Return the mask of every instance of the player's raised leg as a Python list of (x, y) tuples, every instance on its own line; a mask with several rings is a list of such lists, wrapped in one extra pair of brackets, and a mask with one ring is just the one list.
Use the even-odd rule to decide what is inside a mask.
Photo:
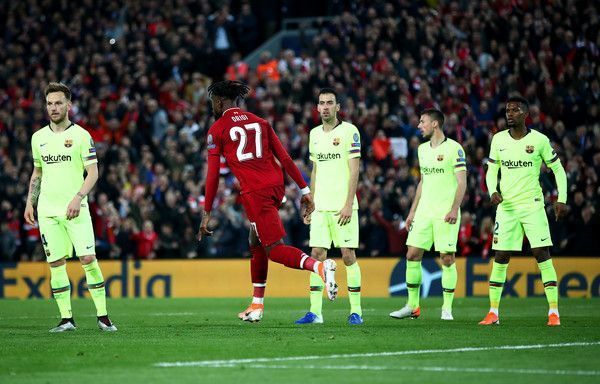
[(323, 262), (316, 260), (297, 248), (283, 244), (282, 239), (275, 243), (266, 247), (268, 258), (273, 261), (294, 269), (301, 269), (311, 271), (318, 274), (324, 282), (329, 299), (334, 301), (337, 296), (338, 287), (335, 281), (336, 264), (334, 260), (328, 259)]
[(532, 252), (538, 262), (538, 266), (540, 270), (545, 293), (549, 306), (547, 326), (560, 326), (560, 316), (558, 310), (558, 300), (557, 279), (557, 275), (547, 247), (541, 248), (533, 248)]
[(424, 251), (424, 249), (411, 246), (409, 245), (407, 255), (406, 280), (408, 295), (407, 304), (399, 310), (390, 313), (390, 316), (394, 318), (401, 319), (409, 317), (412, 318), (418, 318), (420, 315), (419, 299), (420, 293), (420, 288), (422, 277), (422, 268), (421, 263)]

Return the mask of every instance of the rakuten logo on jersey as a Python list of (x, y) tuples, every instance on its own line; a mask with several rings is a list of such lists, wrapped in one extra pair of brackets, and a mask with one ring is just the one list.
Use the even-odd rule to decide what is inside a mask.
[(318, 153), (317, 156), (317, 160), (320, 161), (334, 160), (341, 159), (341, 154), (337, 153)]
[(60, 163), (66, 161), (71, 161), (72, 159), (70, 155), (66, 155), (58, 154), (54, 155), (50, 154), (51, 155), (44, 155), (42, 156), (42, 160), (47, 164), (53, 164)]
[(501, 165), (510, 169), (533, 167), (533, 162), (531, 161), (524, 161), (520, 160), (516, 161), (510, 160), (501, 160)]
[(443, 168), (429, 167), (421, 167), (420, 170), (421, 170), (421, 174), (425, 175), (434, 174), (442, 174), (445, 172)]

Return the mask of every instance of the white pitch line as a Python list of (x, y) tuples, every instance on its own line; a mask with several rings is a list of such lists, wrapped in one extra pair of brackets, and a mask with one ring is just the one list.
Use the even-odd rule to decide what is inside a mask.
[(595, 341), (591, 342), (578, 342), (564, 343), (544, 344), (522, 345), (512, 345), (485, 347), (468, 347), (448, 349), (413, 350), (369, 353), (339, 354), (320, 356), (295, 356), (285, 357), (263, 358), (232, 359), (228, 360), (211, 360), (180, 362), (160, 362), (153, 365), (160, 367), (210, 367), (224, 365), (233, 365), (259, 363), (264, 363), (290, 361), (297, 361), (346, 358), (377, 357), (412, 355), (445, 353), (468, 352), (493, 351), (500, 350), (521, 350), (551, 348), (590, 346), (595, 346), (600, 345), (600, 341)]
[[(493, 368), (454, 367), (443, 367), (431, 366), (427, 367), (405, 366), (390, 367), (386, 366), (352, 365), (341, 366), (329, 365), (305, 365), (297, 366), (277, 365), (255, 364), (244, 365), (245, 368), (272, 369), (312, 369), (335, 370), (373, 370), (377, 371), (390, 370), (418, 371), (433, 372), (477, 373), (513, 373), (517, 374), (564, 375), (587, 376), (600, 376), (600, 371), (576, 370), (555, 370), (533, 369), (515, 369)], [(227, 365), (215, 366), (213, 368), (222, 367), (236, 367), (232, 364)]]

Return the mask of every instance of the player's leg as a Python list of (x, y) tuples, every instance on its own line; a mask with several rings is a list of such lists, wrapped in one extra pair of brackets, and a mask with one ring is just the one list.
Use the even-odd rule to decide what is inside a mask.
[(66, 268), (66, 258), (71, 257), (72, 251), (72, 246), (69, 240), (66, 232), (59, 219), (53, 218), (39, 217), (38, 220), (40, 228), (42, 243), (45, 253), (47, 261), (50, 267), (52, 292), (58, 306), (61, 317), (61, 321), (56, 327), (51, 329), (50, 332), (61, 332), (75, 330), (75, 323), (72, 315), (71, 302), (71, 287)]
[(453, 320), (452, 310), (452, 306), (457, 280), (457, 272), (455, 262), (456, 242), (457, 244), (458, 234), (460, 227), (460, 212), (459, 219), (453, 224), (448, 223), (441, 219), (434, 220), (433, 227), (434, 243), (436, 251), (440, 251), (440, 258), (442, 265), (442, 278), (443, 300), (442, 311), (441, 316), (442, 320)]
[(420, 293), (420, 288), (422, 277), (422, 269), (421, 262), (425, 249), (412, 246), (409, 245), (407, 255), (406, 278), (406, 283), (408, 294), (408, 301), (404, 307), (396, 311), (390, 313), (391, 317), (399, 319), (408, 318), (418, 318), (420, 315), (419, 299)]
[(347, 284), (350, 307), (350, 314), (348, 318), (349, 324), (354, 325), (363, 324), (361, 302), (361, 272), (359, 264), (357, 261), (355, 250), (359, 244), (359, 225), (358, 210), (353, 210), (350, 222), (343, 226), (338, 223), (338, 218), (332, 215), (330, 218), (332, 222), (332, 238), (335, 247), (340, 247), (343, 261), (346, 267)]
[[(304, 324), (323, 323), (322, 307), (323, 295), (323, 290), (325, 285), (323, 280), (319, 274), (312, 272), (314, 273), (310, 273), (309, 281), (310, 297), (310, 309), (306, 314), (295, 322), (297, 324)], [(311, 257), (321, 262), (325, 261), (327, 257), (327, 248), (315, 247), (311, 250)], [(312, 243), (312, 227), (311, 229), (311, 247)], [(311, 226), (312, 224), (312, 218), (311, 220)]]
[(549, 252), (549, 248), (552, 244), (547, 216), (544, 209), (541, 207), (533, 212), (523, 215), (522, 220), (525, 233), (531, 245), (533, 255), (536, 259), (540, 270), (545, 293), (549, 306), (547, 325), (552, 326), (560, 325), (560, 319), (558, 309), (558, 300), (557, 275)]
[(440, 255), (442, 266), (442, 283), (443, 297), (442, 314), (441, 316), (442, 320), (453, 320), (452, 307), (457, 281), (457, 272), (454, 253), (440, 253)]
[(499, 324), (499, 306), (506, 277), (510, 258), (514, 251), (518, 251), (522, 249), (523, 238), (524, 234), (522, 225), (517, 211), (506, 211), (498, 207), (496, 214), (496, 218), (492, 248), (495, 252), (495, 255), (489, 282), (489, 290), (490, 308), (488, 313), (485, 317), (479, 324), (484, 325), (488, 325)]
[[(293, 269), (300, 269), (310, 271), (318, 274), (324, 282), (327, 293), (330, 300), (336, 300), (338, 288), (335, 279), (336, 264), (334, 260), (328, 259), (322, 262), (309, 256), (299, 249), (294, 247), (285, 245), (281, 239), (274, 243), (265, 247), (269, 259)], [(260, 228), (259, 233), (260, 236)]]
[(110, 320), (107, 313), (105, 284), (102, 272), (95, 255), (95, 241), (92, 223), (89, 212), (82, 210), (79, 216), (71, 220), (66, 221), (66, 229), (76, 253), (79, 258), (85, 273), (88, 290), (96, 308), (99, 328), (104, 331), (116, 331), (117, 329)]
[(431, 249), (434, 240), (433, 235), (433, 224), (432, 219), (426, 217), (416, 216), (411, 224), (407, 240), (408, 251), (407, 252), (406, 277), (406, 283), (408, 295), (408, 299), (407, 303), (404, 307), (397, 311), (390, 313), (391, 317), (401, 319), (409, 317), (416, 318), (420, 316), (419, 298), (420, 294), (420, 288), (422, 277), (422, 268), (421, 263), (424, 251)]
[(255, 227), (259, 240), (263, 245), (269, 259), (293, 269), (302, 269), (318, 273), (324, 281), (330, 300), (334, 300), (337, 295), (337, 284), (335, 284), (335, 261), (331, 260), (321, 262), (309, 256), (300, 249), (285, 245), (282, 240), (286, 233), (279, 215), (278, 208), (284, 194), (283, 185), (242, 195), (242, 201), (248, 217)]
[(361, 270), (355, 254), (355, 249), (351, 248), (341, 248), (342, 257), (346, 268), (348, 294), (350, 305), (350, 314), (348, 318), (349, 324), (354, 325), (362, 324), (363, 322), (362, 316), (361, 295)]
[(560, 316), (558, 310), (558, 299), (557, 280), (557, 276), (549, 251), (548, 247), (543, 247), (541, 248), (532, 248), (532, 252), (538, 263), (538, 266), (540, 270), (545, 293), (549, 306), (548, 317), (548, 321), (547, 325), (552, 326), (556, 326), (560, 325)]
[[(312, 249), (311, 253), (311, 257), (321, 262), (325, 261), (327, 257), (327, 251), (330, 247), (332, 242), (330, 225), (328, 219), (331, 213), (322, 211), (314, 211), (311, 215), (309, 238), (309, 244)], [(296, 321), (297, 324), (323, 323), (322, 309), (323, 291), (325, 284), (319, 274), (312, 272), (309, 278), (310, 300), (310, 310), (301, 318)]]
[(253, 322), (261, 320), (264, 312), (264, 297), (268, 271), (268, 258), (264, 249), (258, 238), (254, 226), (251, 226), (249, 237), (249, 246), (252, 257), (250, 262), (251, 268), (251, 279), (253, 286), (253, 296), (251, 304), (242, 312), (237, 315), (241, 320)]

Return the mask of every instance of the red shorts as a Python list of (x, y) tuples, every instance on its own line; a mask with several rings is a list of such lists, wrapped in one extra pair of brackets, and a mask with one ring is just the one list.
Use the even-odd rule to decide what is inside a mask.
[(246, 193), (241, 195), (241, 201), (248, 218), (256, 232), (260, 241), (263, 246), (269, 246), (283, 238), (286, 234), (285, 230), (281, 221), (278, 211), (285, 193), (284, 185), (261, 189)]

